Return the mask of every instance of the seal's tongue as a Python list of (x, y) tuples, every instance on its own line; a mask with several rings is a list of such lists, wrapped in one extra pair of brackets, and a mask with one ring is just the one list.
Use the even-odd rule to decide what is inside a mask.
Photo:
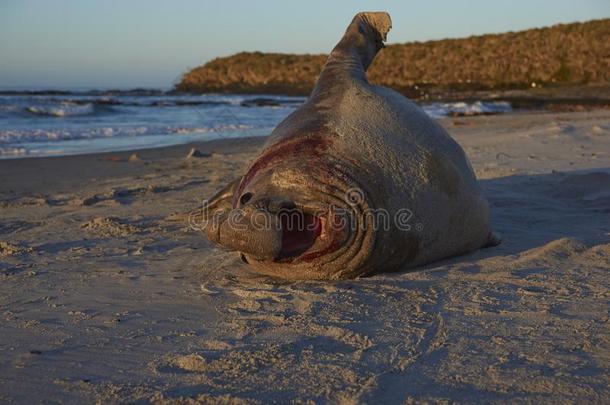
[(281, 257), (283, 258), (296, 256), (308, 250), (315, 242), (322, 232), (322, 222), (319, 217), (298, 211), (293, 215), (285, 215), (280, 217), (282, 228), (282, 236)]

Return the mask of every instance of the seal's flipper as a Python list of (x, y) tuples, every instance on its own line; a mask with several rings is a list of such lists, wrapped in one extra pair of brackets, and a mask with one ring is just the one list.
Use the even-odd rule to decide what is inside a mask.
[(332, 51), (323, 68), (311, 97), (325, 95), (330, 88), (342, 85), (346, 79), (366, 82), (366, 72), (376, 55), (383, 47), (392, 23), (389, 14), (385, 12), (360, 12), (354, 17), (342, 38)]
[(204, 200), (202, 206), (195, 210), (190, 212), (188, 219), (189, 225), (193, 228), (208, 232), (213, 228), (217, 228), (222, 219), (228, 214), (232, 208), (232, 199), (236, 189), (239, 185), (241, 178), (238, 178), (221, 189), (213, 196), (210, 199)]
[(391, 18), (387, 12), (361, 12), (355, 16), (353, 21), (359, 19), (367, 24), (374, 30), (374, 32), (380, 36), (382, 41), (387, 41), (387, 34), (390, 30), (392, 26)]
[(387, 35), (391, 27), (391, 19), (388, 13), (384, 12), (361, 12), (356, 15), (348, 27), (343, 37), (332, 51), (325, 68), (343, 64), (343, 68), (358, 68), (363, 74), (367, 70), (376, 55), (384, 46), (383, 42), (387, 39)]
[(192, 227), (205, 232), (210, 240), (217, 243), (219, 242), (219, 231), (220, 227), (226, 220), (233, 207), (233, 197), (242, 179), (241, 177), (225, 186), (210, 198), (204, 201), (202, 208), (192, 212), (189, 218), (189, 222)]
[(209, 213), (213, 215), (214, 211), (219, 211), (224, 210), (229, 211), (233, 208), (232, 203), (234, 194), (238, 187), (242, 179), (241, 177), (233, 181), (228, 184), (220, 190), (205, 202), (206, 208), (208, 209)]

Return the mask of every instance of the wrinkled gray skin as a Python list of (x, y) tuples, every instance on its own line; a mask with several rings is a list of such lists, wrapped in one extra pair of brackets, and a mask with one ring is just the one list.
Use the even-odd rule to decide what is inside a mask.
[[(330, 55), (307, 102), (281, 122), (270, 136), (262, 152), (242, 177), (218, 193), (209, 203), (217, 219), (208, 223), (206, 231), (211, 240), (241, 253), (243, 259), (259, 272), (288, 279), (339, 279), (409, 268), (499, 243), (498, 239), (491, 233), (488, 206), (464, 152), (442, 127), (408, 99), (389, 89), (369, 84), (365, 72), (381, 48), (391, 25), (389, 14), (382, 12), (358, 13)], [(315, 229), (296, 242), (277, 217), (282, 209), (293, 210)], [(372, 221), (371, 210), (386, 211), (389, 221)]]

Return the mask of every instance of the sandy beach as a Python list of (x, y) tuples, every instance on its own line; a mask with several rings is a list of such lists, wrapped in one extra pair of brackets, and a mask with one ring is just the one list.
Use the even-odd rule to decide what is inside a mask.
[[(239, 176), (264, 142), (264, 138), (231, 139), (153, 149), (128, 152), (6, 160), (0, 162), (0, 403), (91, 403), (138, 402), (171, 403), (364, 402), (409, 403), (602, 403), (610, 401), (610, 109), (579, 112), (536, 112), (486, 116), (446, 118), (440, 121), (467, 152), (491, 206), (494, 229), (502, 236), (503, 244), (413, 270), (347, 281), (285, 283), (252, 274), (236, 255), (211, 245), (204, 236), (188, 227), (187, 214), (223, 185)], [(192, 146), (198, 148), (205, 156), (186, 159)]]

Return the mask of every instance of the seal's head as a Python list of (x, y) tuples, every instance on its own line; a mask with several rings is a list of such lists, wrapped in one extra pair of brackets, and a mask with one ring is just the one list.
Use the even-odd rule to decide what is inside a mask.
[(375, 229), (366, 226), (366, 215), (370, 202), (362, 188), (354, 180), (354, 170), (332, 156), (327, 150), (331, 145), (317, 136), (299, 137), (268, 147), (254, 163), (242, 178), (210, 200), (206, 208), (206, 230), (209, 239), (229, 249), (240, 252), (242, 259), (259, 272), (287, 279), (332, 279), (353, 277), (366, 273), (366, 263), (371, 255), (375, 237)]

